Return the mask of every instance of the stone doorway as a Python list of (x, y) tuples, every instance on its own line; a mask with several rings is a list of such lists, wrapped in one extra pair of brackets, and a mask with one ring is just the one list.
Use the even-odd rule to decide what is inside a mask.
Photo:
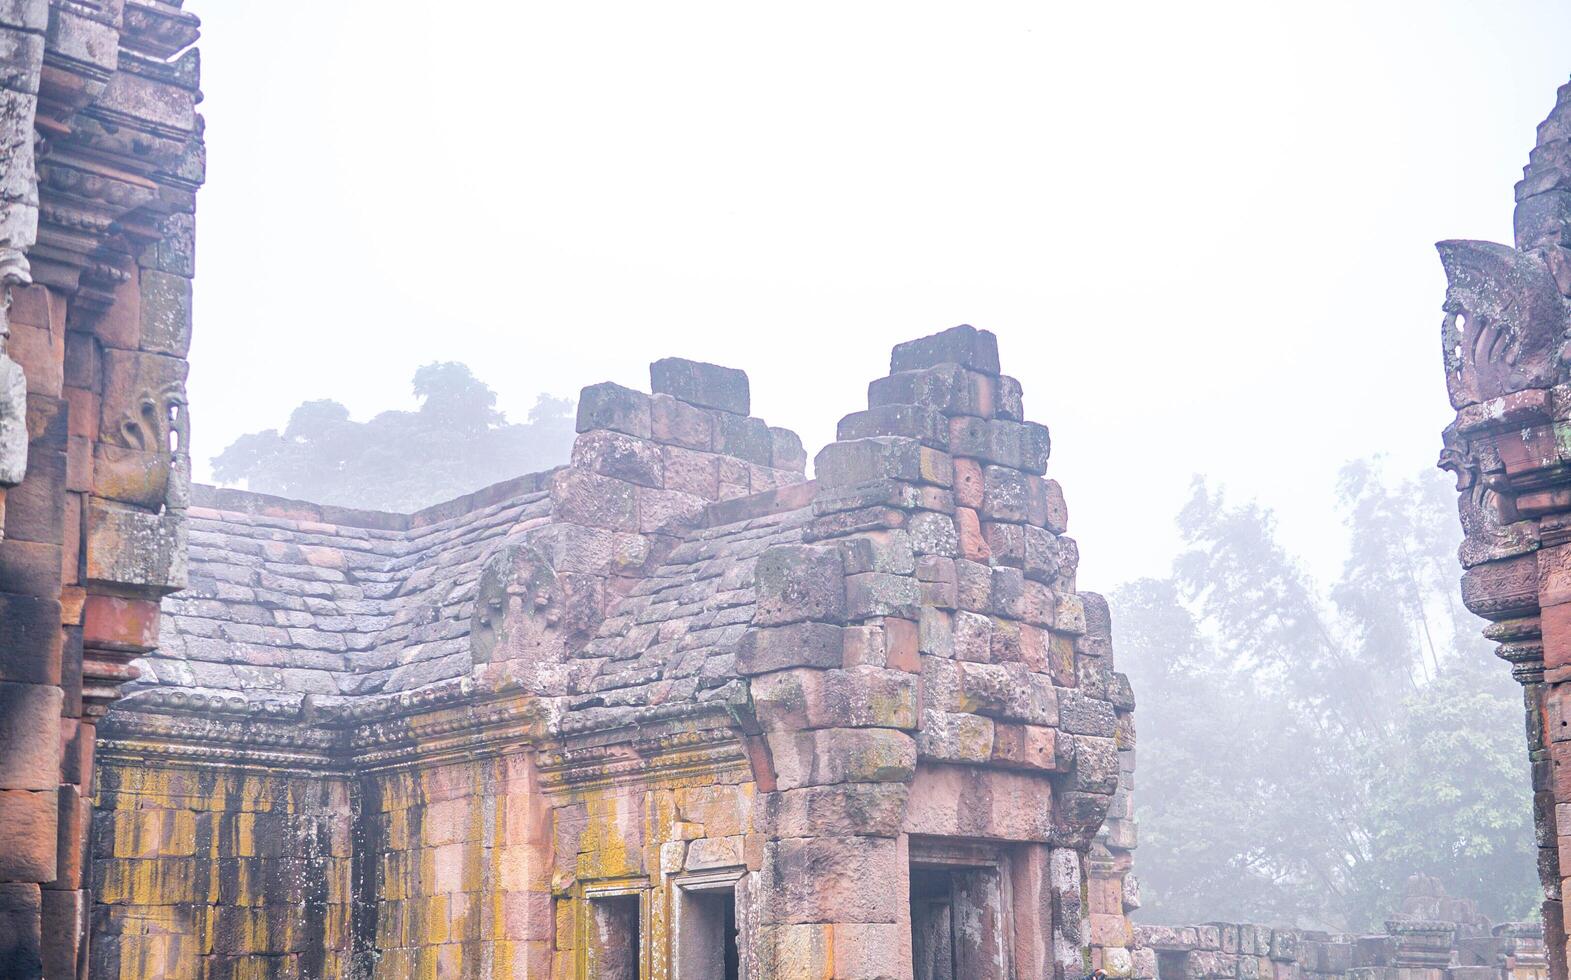
[(1005, 881), (996, 860), (985, 863), (956, 863), (954, 855), (914, 855), (910, 880), (910, 902), (914, 980), (1004, 980), (1009, 974)]

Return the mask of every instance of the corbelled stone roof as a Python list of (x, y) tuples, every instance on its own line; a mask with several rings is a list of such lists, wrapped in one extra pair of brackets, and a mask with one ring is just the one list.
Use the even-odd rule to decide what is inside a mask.
[(324, 695), (353, 695), (406, 690), (468, 673), (472, 666), (468, 635), (482, 560), (504, 542), (550, 520), (551, 505), (538, 474), (501, 484), (490, 492), (499, 499), (468, 509), (447, 505), (409, 516), (318, 507), (240, 491), (200, 488), (190, 514), (190, 587), (165, 601), (159, 651), (143, 662), (145, 683), (248, 693), (277, 692)]

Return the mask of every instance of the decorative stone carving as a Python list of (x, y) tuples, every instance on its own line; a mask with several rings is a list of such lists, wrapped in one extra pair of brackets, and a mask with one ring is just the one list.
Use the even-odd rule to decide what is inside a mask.
[(603, 580), (597, 576), (557, 571), (543, 553), (531, 544), (510, 544), (499, 550), (487, 563), (481, 575), (471, 627), (472, 653), (476, 663), (515, 660), (538, 664), (560, 663), (588, 640), (601, 622), (605, 600)]
[(1449, 283), (1444, 307), (1443, 342), (1448, 388), (1453, 406), (1458, 409), (1530, 387), (1547, 387), (1558, 381), (1570, 350), (1566, 346), (1567, 309), (1551, 273), (1541, 258), (1503, 245), (1478, 241), (1448, 240), (1437, 244)]

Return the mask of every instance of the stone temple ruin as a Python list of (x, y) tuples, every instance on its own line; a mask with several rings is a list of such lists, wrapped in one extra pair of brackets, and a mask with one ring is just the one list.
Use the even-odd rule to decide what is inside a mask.
[(6, 292), (0, 412), (0, 977), (191, 978), (493, 977), (704, 980), (1073, 980), (1096, 968), (1118, 978), (1464, 980), (1566, 978), (1557, 819), (1571, 792), (1559, 774), (1564, 577), (1569, 470), (1562, 461), (1571, 198), (1567, 89), (1544, 129), (1519, 195), (1517, 248), (1446, 242), (1449, 371), (1458, 415), (1444, 459), (1461, 477), (1466, 595), (1527, 687), (1548, 926), (1490, 923), (1421, 880), (1382, 936), (1354, 937), (1242, 924), (1134, 926), (1134, 695), (1113, 664), (1111, 620), (1101, 597), (1079, 591), (1063, 493), (1048, 475), (1048, 429), (1026, 419), (1020, 385), (1003, 372), (993, 335), (964, 326), (902, 344), (813, 466), (796, 435), (754, 417), (743, 372), (673, 357), (652, 364), (648, 394), (605, 383), (584, 390), (571, 462), (408, 515), (361, 511), (190, 485), (184, 381), (191, 326), (195, 197), (204, 175), (195, 18), (167, 0), (0, 0), (0, 285)]

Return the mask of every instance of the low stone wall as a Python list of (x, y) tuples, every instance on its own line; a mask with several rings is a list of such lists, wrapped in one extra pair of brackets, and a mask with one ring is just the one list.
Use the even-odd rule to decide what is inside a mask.
[(1545, 980), (1548, 971), (1541, 928), (1537, 923), (1505, 923), (1485, 930), (1450, 922), (1427, 920), (1388, 921), (1386, 934), (1352, 935), (1244, 924), (1212, 923), (1195, 926), (1137, 926), (1134, 933), (1137, 949), (1155, 954), (1136, 958), (1136, 962), (1155, 963), (1154, 975), (1162, 980), (1210, 980), (1215, 977), (1242, 980), (1504, 980)]

